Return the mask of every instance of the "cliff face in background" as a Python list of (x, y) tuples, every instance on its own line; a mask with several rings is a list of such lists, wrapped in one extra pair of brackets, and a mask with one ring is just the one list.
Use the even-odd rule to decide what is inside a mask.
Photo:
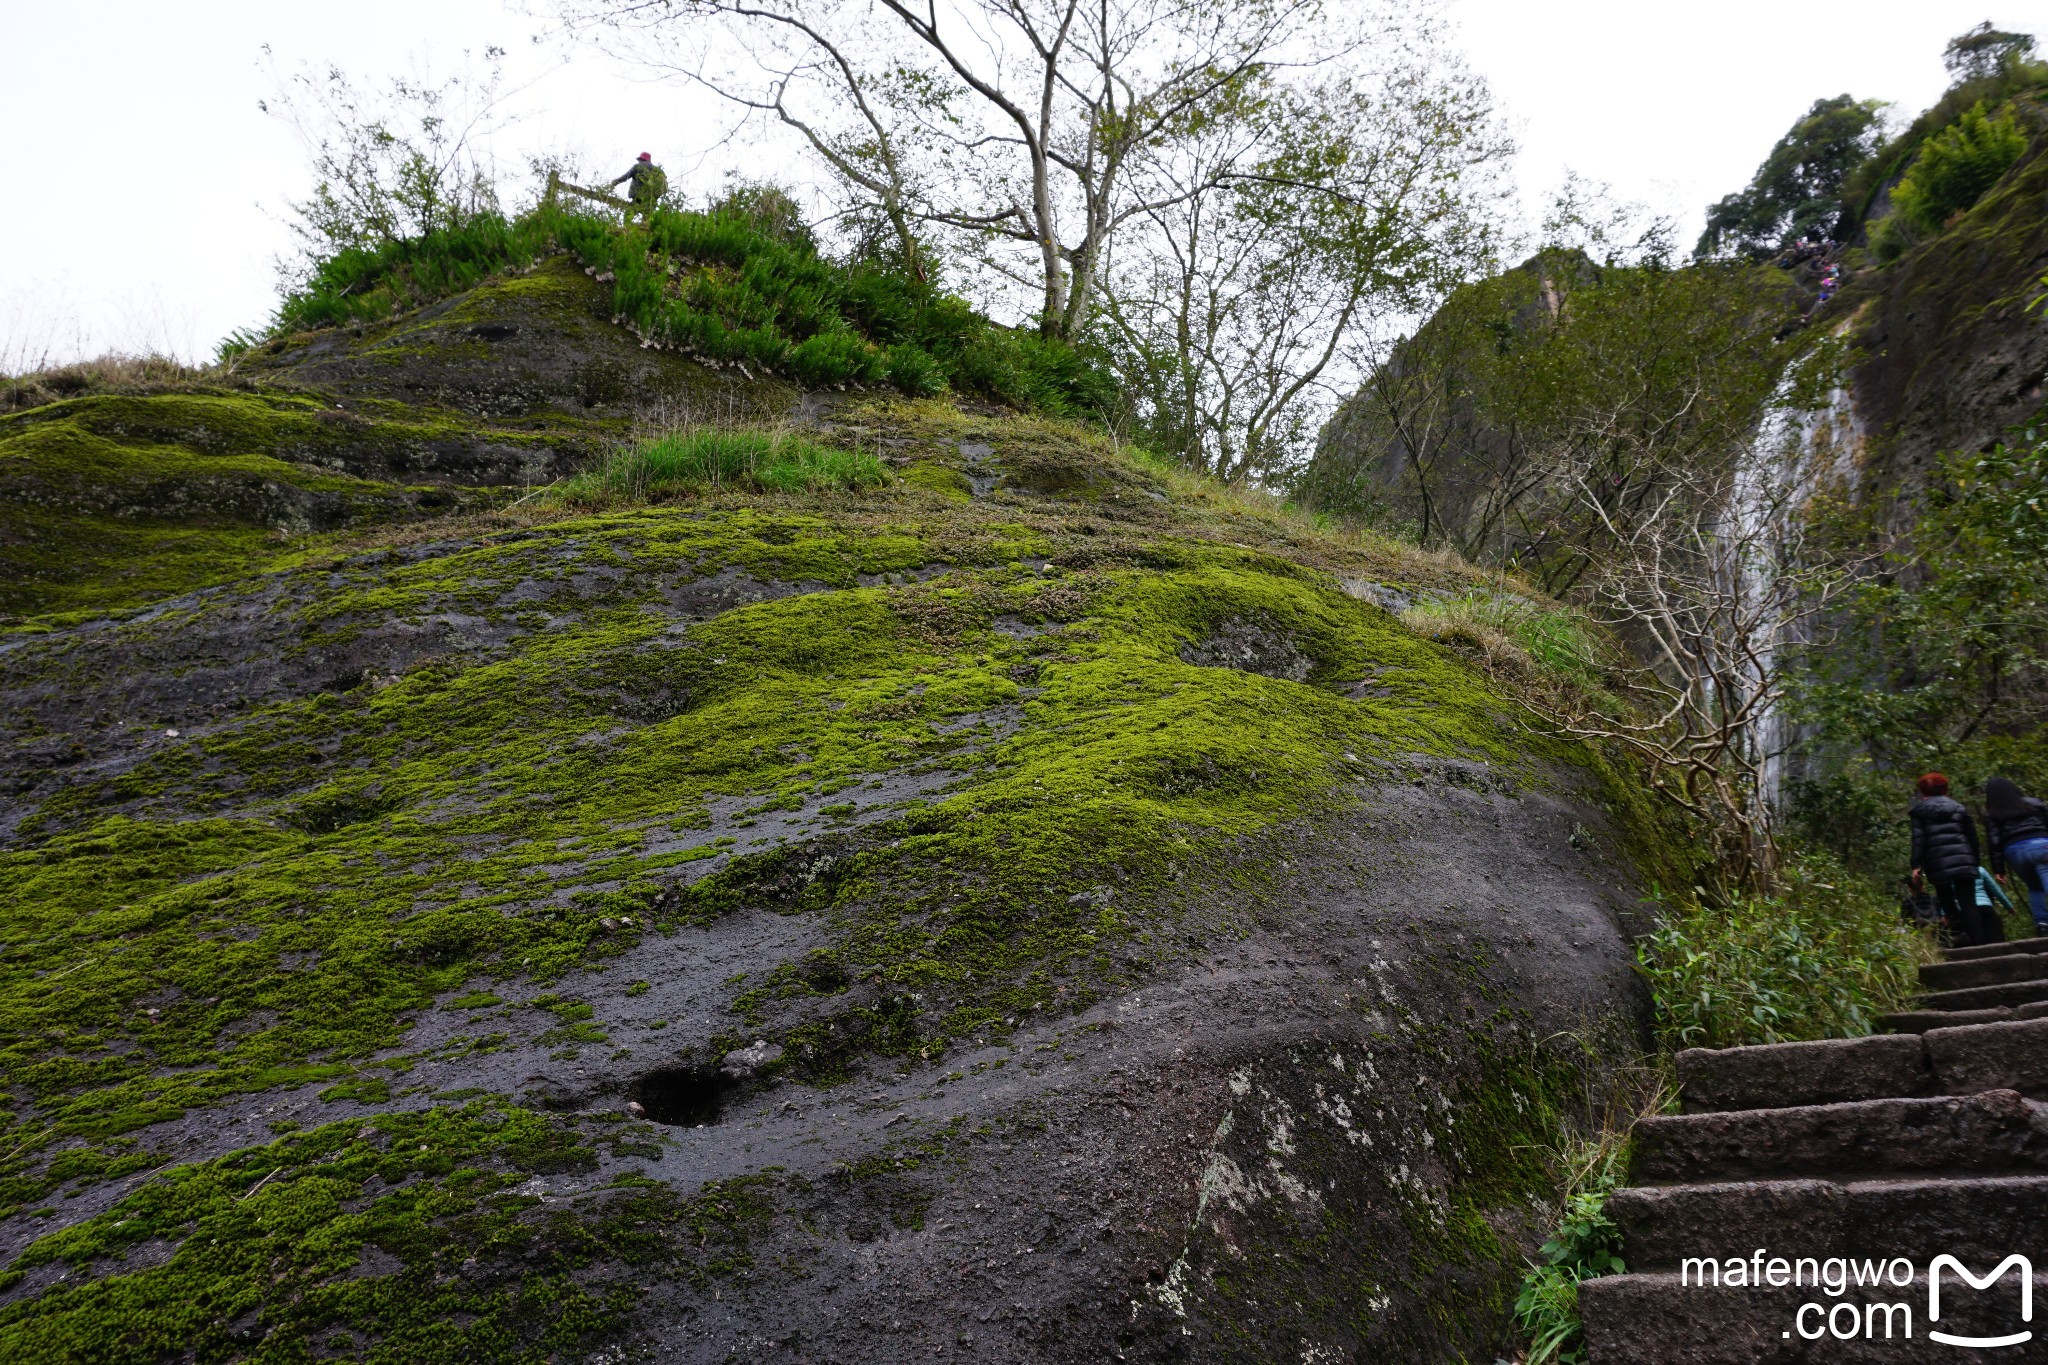
[[(1868, 443), (1867, 459), (1874, 489), (1914, 490), (1921, 485), (1937, 453), (1985, 449), (2041, 412), (2048, 369), (2048, 317), (2038, 305), (2048, 288), (2041, 283), (2048, 270), (2048, 126), (2037, 127), (2027, 153), (1980, 201), (1937, 237), (1853, 281), (1835, 303), (1837, 312), (1852, 315), (1849, 388)], [(2037, 124), (2048, 125), (2038, 104), (2028, 105)]]
[[(1373, 604), (1388, 588), (1464, 590), (1463, 571), (1333, 536), (1124, 454), (1083, 427), (974, 405), (815, 392), (645, 349), (607, 320), (596, 284), (561, 257), (387, 324), (286, 339), (217, 388), (76, 398), (0, 419), (0, 526), (14, 628), (0, 637), (0, 1039), (7, 1085), (0, 1153), (0, 1355), (8, 1359), (615, 1359), (1048, 1360), (1484, 1359), (1507, 1353), (1510, 1302), (1552, 1186), (1542, 1152), (1641, 1042), (1644, 1004), (1621, 918), (1663, 866), (1642, 792), (1583, 751), (1531, 734), (1496, 687)], [(886, 459), (897, 481), (867, 494), (720, 494), (592, 513), (516, 497), (650, 420), (779, 420)]]
[[(2048, 316), (2039, 305), (2048, 271), (2048, 112), (2032, 98), (2020, 100), (2020, 115), (2033, 132), (2027, 152), (1977, 203), (1936, 235), (1884, 265), (1851, 251), (1844, 286), (1832, 299), (1816, 305), (1808, 292), (1783, 317), (1793, 335), (1842, 341), (1837, 407), (1823, 417), (1804, 419), (1814, 439), (1833, 442), (1832, 458), (1846, 456), (1863, 496), (1908, 508), (1917, 497), (1938, 453), (1985, 449), (2041, 413), (2048, 367)], [(1369, 419), (1364, 392), (1347, 402), (1324, 431), (1302, 491), (1323, 505), (1378, 504), (1410, 523), (1419, 517), (1411, 455), (1400, 435)], [(1435, 517), (1446, 525), (1465, 527), (1498, 495), (1499, 452), (1514, 434), (1476, 419), (1467, 400), (1437, 470)], [(1459, 331), (1446, 320), (1480, 300), (1495, 313), (1502, 346), (1542, 320), (1533, 310), (1541, 295), (1544, 257), (1473, 288), (1427, 324), (1408, 347), (1428, 351)], [(1481, 332), (1467, 343), (1475, 371), (1491, 363), (1496, 339)], [(1389, 369), (1398, 378), (1413, 362), (1398, 352)], [(1540, 503), (1539, 486), (1516, 495)]]

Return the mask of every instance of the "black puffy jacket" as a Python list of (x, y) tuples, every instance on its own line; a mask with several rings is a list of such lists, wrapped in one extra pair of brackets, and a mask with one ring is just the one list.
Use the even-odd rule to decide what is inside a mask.
[(1979, 845), (1975, 823), (1967, 808), (1949, 796), (1921, 797), (1910, 809), (1912, 840), (1912, 865), (1934, 881), (1974, 880), (1980, 861)]
[(2003, 871), (2004, 851), (2012, 845), (2030, 839), (2048, 838), (2048, 806), (2037, 798), (2023, 798), (2026, 809), (2023, 813), (2004, 820), (1987, 816), (1987, 835), (1995, 871)]

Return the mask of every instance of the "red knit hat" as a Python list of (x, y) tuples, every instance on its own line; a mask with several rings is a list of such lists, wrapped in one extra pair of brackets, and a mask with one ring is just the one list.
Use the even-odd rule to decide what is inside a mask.
[(1920, 795), (1929, 797), (1945, 795), (1949, 792), (1950, 782), (1946, 776), (1938, 772), (1930, 772), (1917, 779), (1916, 787)]
[(651, 161), (651, 154), (644, 151), (638, 155), (637, 160), (642, 161)]

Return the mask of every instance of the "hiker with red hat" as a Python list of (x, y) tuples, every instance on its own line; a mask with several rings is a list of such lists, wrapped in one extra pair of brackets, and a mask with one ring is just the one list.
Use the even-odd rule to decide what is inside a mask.
[(631, 180), (629, 195), (635, 211), (651, 221), (652, 213), (667, 190), (667, 180), (664, 172), (653, 163), (650, 153), (642, 151), (629, 171), (609, 183), (608, 189)]
[(1931, 883), (1937, 903), (1947, 919), (1956, 943), (1966, 945), (2000, 941), (2004, 935), (1994, 913), (1980, 916), (1975, 893), (1980, 861), (1980, 847), (1975, 823), (1968, 809), (1949, 795), (1949, 780), (1941, 773), (1929, 773), (1917, 779), (1918, 798), (1910, 808), (1912, 881)]

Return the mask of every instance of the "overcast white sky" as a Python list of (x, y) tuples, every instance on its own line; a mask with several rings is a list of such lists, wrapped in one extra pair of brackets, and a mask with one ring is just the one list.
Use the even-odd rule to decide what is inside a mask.
[[(532, 43), (539, 21), (497, 0), (350, 0), (346, 5), (213, 0), (109, 0), (69, 5), (0, 0), (0, 119), (10, 154), (0, 196), (0, 372), (117, 349), (158, 349), (201, 358), (230, 330), (263, 322), (275, 299), (274, 259), (288, 248), (284, 203), (307, 188), (303, 153), (290, 130), (256, 109), (273, 86), (260, 49), (269, 44), (280, 68), (337, 63), (361, 79), (458, 65), (465, 49), (506, 46), (523, 121), (499, 141), (506, 161), (531, 147), (568, 150), (619, 170), (646, 148), (684, 185), (708, 189), (746, 160), (741, 148), (704, 146), (713, 118), (698, 95), (640, 79), (590, 54), (564, 63), (559, 49)], [(1847, 17), (1827, 7), (1748, 0), (1684, 6), (1633, 0), (1449, 0), (1448, 11), (1472, 65), (1490, 80), (1524, 147), (1517, 177), (1532, 213), (1568, 167), (1680, 219), (1682, 241), (1696, 236), (1704, 204), (1743, 185), (1774, 141), (1816, 98), (1841, 93), (1891, 100), (1909, 117), (1945, 88), (1939, 55), (1945, 40), (1984, 18), (2041, 34), (2048, 24), (2038, 1), (1872, 0)]]

